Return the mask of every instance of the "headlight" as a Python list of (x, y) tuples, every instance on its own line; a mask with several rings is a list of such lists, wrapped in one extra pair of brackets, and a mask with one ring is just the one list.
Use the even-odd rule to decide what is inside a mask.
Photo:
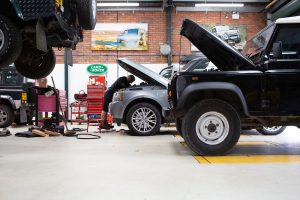
[(123, 101), (124, 100), (123, 95), (123, 91), (119, 91), (114, 93), (113, 101)]

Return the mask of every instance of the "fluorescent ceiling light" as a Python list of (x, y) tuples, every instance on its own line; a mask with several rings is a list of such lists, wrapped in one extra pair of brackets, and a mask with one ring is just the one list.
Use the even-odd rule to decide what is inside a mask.
[(97, 6), (102, 7), (138, 7), (139, 5), (139, 3), (97, 3)]
[(195, 4), (195, 7), (244, 7), (244, 4), (242, 3), (202, 3), (198, 4)]

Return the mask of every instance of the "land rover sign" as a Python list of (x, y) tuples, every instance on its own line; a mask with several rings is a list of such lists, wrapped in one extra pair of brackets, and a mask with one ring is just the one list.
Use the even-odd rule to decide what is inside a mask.
[(108, 69), (107, 66), (100, 64), (91, 64), (93, 65), (89, 65), (87, 68), (87, 71), (91, 74), (99, 75), (102, 74), (106, 73)]

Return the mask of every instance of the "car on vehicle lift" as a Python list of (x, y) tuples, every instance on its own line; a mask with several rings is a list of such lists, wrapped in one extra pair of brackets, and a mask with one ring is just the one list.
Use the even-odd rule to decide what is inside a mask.
[[(35, 79), (45, 77), (52, 72), (56, 64), (55, 55), (52, 47), (72, 49), (76, 48), (77, 43), (83, 41), (83, 35), (82, 30), (90, 30), (94, 29), (96, 22), (97, 4), (97, 0), (41, 0), (37, 1), (27, 0), (1, 0), (0, 15), (0, 67), (4, 67), (14, 63), (19, 73), (28, 78)], [(71, 53), (67, 53), (70, 58)]]
[(10, 126), (14, 122), (21, 125), (31, 123), (34, 115), (34, 92), (33, 87), (35, 83), (27, 81), (24, 77), (17, 72), (14, 66), (8, 66), (0, 69), (0, 128), (4, 128)]

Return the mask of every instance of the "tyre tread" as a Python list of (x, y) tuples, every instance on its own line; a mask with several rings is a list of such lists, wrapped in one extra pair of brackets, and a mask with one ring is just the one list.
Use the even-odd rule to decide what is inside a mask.
[(17, 59), (21, 52), (22, 46), (22, 38), (21, 34), (18, 29), (9, 18), (5, 17), (5, 16), (0, 14), (0, 26), (7, 27), (6, 31), (8, 35), (9, 43), (7, 44), (7, 48), (1, 54), (1, 50), (0, 53), (1, 59), (0, 63), (0, 67), (2, 67), (7, 66), (11, 64)]

